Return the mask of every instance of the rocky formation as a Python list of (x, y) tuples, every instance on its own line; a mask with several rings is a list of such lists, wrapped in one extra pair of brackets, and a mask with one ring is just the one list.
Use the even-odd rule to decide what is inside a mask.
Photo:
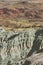
[[(31, 55), (35, 55), (34, 54), (43, 52), (43, 29), (35, 30), (37, 29), (32, 28), (19, 32), (8, 31), (4, 30), (1, 26), (0, 28), (0, 64), (3, 65), (23, 65), (25, 63), (26, 59), (27, 57), (28, 59)], [(30, 60), (30, 62), (31, 62), (31, 61)], [(33, 60), (33, 62), (34, 62), (34, 61)]]

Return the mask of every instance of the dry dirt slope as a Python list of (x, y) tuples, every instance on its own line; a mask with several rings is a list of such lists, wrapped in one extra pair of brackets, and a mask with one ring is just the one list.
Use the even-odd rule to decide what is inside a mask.
[[(43, 4), (38, 3), (40, 4), (36, 3), (37, 4), (33, 3), (28, 3), (27, 1), (23, 1), (23, 2), (14, 3), (8, 2), (10, 3), (5, 2), (7, 3), (3, 2), (0, 2), (0, 26), (6, 27), (8, 29), (16, 29), (14, 28), (19, 29), (20, 27), (20, 29), (24, 28), (28, 28), (33, 26), (34, 27), (39, 26), (43, 26)], [(25, 25), (24, 26), (24, 24), (25, 24)]]

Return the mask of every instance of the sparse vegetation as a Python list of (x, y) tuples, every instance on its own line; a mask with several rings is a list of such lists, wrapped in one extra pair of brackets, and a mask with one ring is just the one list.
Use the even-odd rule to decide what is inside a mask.
[[(0, 26), (2, 26), (7, 29), (12, 30), (12, 29), (15, 30), (20, 30), (21, 28), (21, 30), (26, 28), (33, 27), (42, 27), (43, 25), (43, 4), (38, 3), (40, 4), (38, 4), (34, 3), (36, 4), (25, 2), (26, 1), (22, 2), (14, 3), (10, 4), (9, 2), (9, 4), (2, 2), (0, 2)], [(17, 5), (18, 5), (18, 6), (17, 7)], [(5, 8), (5, 6), (6, 6), (6, 7)], [(34, 6), (35, 6), (35, 7), (34, 8)], [(36, 26), (36, 24), (37, 24), (37, 25)]]

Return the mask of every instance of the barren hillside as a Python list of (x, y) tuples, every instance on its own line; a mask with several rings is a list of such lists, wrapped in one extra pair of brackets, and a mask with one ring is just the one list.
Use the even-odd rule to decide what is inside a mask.
[[(14, 29), (17, 28), (15, 29), (19, 28), (17, 29), (21, 28), (19, 29), (26, 28), (39, 26), (40, 27), (41, 26), (42, 28), (43, 24), (43, 4), (41, 3), (30, 3), (26, 1), (22, 1), (22, 2), (15, 3), (11, 3), (10, 1), (10, 3), (6, 2), (7, 3), (3, 2), (0, 2), (0, 26), (2, 26), (8, 29)], [(24, 26), (24, 24), (25, 24), (25, 25)]]

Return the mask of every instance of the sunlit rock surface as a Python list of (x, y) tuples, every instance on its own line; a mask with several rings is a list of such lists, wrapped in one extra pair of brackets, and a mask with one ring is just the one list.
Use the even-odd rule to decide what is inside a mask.
[[(43, 41), (43, 29), (37, 30), (33, 28), (27, 29), (23, 31), (19, 32), (8, 31), (4, 30), (1, 26), (0, 29), (0, 65), (23, 65), (25, 61), (24, 57), (25, 58), (31, 56), (32, 54), (37, 53), (39, 49), (43, 49), (43, 43), (42, 45)], [(24, 61), (21, 61), (22, 60)]]

